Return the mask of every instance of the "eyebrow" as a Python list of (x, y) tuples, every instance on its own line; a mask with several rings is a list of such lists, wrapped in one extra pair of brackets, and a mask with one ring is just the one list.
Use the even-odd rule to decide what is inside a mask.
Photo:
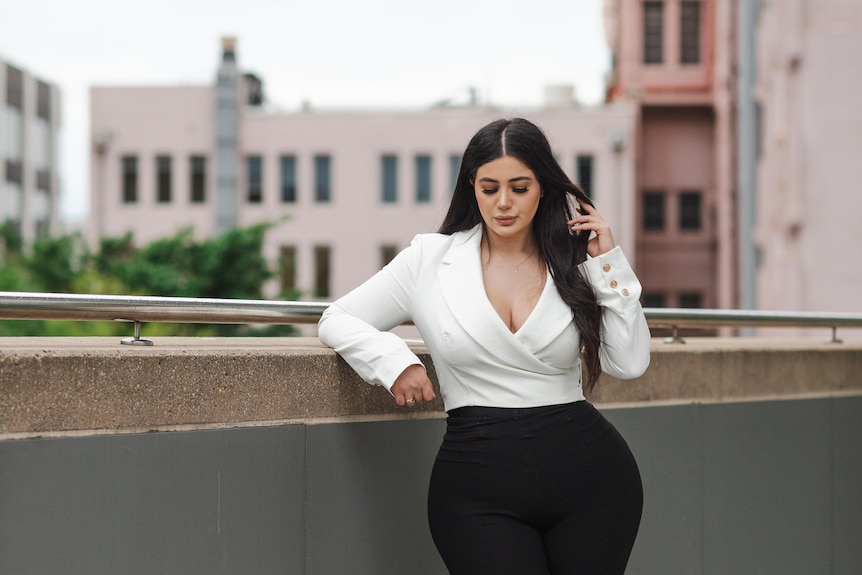
[[(518, 177), (512, 178), (508, 181), (511, 183), (522, 181), (533, 181), (529, 176), (520, 176)], [(484, 177), (479, 180), (481, 182), (496, 183), (500, 183), (495, 179), (487, 177)]]

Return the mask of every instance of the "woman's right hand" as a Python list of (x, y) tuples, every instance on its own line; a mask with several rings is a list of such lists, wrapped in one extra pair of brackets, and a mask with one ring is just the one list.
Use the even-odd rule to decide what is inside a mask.
[(390, 391), (395, 398), (396, 403), (400, 406), (414, 407), (427, 401), (433, 401), (436, 397), (430, 380), (424, 367), (418, 364), (414, 364), (407, 367), (398, 377), (391, 387)]

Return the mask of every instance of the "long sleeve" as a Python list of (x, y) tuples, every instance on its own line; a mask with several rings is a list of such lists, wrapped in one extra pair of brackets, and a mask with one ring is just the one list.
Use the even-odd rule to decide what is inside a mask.
[(599, 305), (602, 307), (602, 341), (600, 355), (603, 371), (617, 378), (626, 379), (638, 377), (646, 371), (650, 358), (650, 334), (643, 311), (639, 302), (642, 287), (621, 248), (617, 247), (595, 258), (590, 258), (579, 266), (585, 272), (597, 295)]
[(415, 238), (413, 243), (374, 276), (335, 302), (323, 313), (319, 323), (319, 338), (325, 344), (333, 348), (365, 381), (383, 386), (389, 389), (400, 374), (410, 365), (422, 363), (402, 339), (388, 330), (411, 319), (412, 297), (414, 291), (416, 270), (421, 254), (420, 242)]

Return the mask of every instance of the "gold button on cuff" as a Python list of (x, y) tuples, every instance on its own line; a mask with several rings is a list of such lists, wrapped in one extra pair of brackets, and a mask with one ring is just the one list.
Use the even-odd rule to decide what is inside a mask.
[(617, 286), (618, 285), (616, 280), (612, 280), (610, 283), (610, 287), (613, 289), (615, 289)]
[(607, 272), (609, 271), (611, 267), (609, 263), (608, 265), (607, 263), (603, 265), (603, 269), (606, 273)]
[(629, 295), (629, 291), (625, 288), (621, 290), (621, 292), (623, 296), (627, 296)]

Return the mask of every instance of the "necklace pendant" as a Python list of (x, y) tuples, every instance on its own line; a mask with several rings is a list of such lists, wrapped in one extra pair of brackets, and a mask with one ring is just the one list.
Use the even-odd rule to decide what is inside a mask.
[(514, 272), (517, 273), (519, 272), (519, 270), (518, 266), (513, 266)]

